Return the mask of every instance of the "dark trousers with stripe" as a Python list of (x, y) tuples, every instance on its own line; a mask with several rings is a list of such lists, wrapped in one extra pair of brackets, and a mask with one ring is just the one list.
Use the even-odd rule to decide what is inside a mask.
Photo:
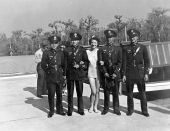
[(134, 84), (137, 84), (137, 87), (139, 92), (141, 105), (141, 109), (143, 113), (148, 113), (147, 105), (147, 101), (145, 89), (145, 81), (142, 79), (127, 79), (126, 83), (127, 91), (127, 100), (128, 110), (129, 112), (133, 112), (134, 110), (134, 105), (133, 96), (133, 92)]
[(83, 93), (83, 84), (82, 80), (67, 80), (67, 84), (68, 96), (68, 112), (71, 113), (73, 112), (73, 101), (74, 87), (74, 82), (76, 86), (77, 98), (78, 108), (78, 112), (84, 112), (83, 95), (82, 97)]
[(107, 85), (105, 82), (104, 93), (104, 110), (109, 110), (110, 102), (110, 92), (112, 92), (113, 98), (113, 108), (115, 111), (119, 111), (119, 90), (118, 81), (115, 81), (115, 83), (113, 87), (107, 87)]
[(48, 81), (47, 85), (48, 93), (48, 100), (49, 104), (50, 112), (54, 113), (54, 108), (55, 102), (54, 104), (55, 100), (55, 93), (56, 95), (56, 107), (57, 111), (55, 112), (60, 113), (64, 112), (63, 111), (62, 98), (62, 86), (58, 85), (60, 84), (54, 83), (49, 83)]

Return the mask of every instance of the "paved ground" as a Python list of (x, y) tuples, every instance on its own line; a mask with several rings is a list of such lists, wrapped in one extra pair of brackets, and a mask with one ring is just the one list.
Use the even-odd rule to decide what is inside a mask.
[[(81, 116), (76, 113), (77, 108), (76, 103), (76, 92), (74, 96), (75, 107), (75, 111), (72, 117), (64, 116), (60, 116), (56, 114), (51, 119), (47, 118), (48, 107), (47, 100), (47, 95), (42, 99), (37, 98), (35, 94), (36, 94), (36, 78), (34, 74), (29, 76), (5, 78), (0, 78), (0, 131), (57, 131), (89, 131), (93, 130), (94, 131), (114, 131), (112, 130), (119, 131), (170, 131), (170, 109), (150, 103), (148, 105), (150, 115), (149, 119), (140, 114), (140, 103), (138, 99), (135, 99), (135, 113), (130, 117), (126, 116), (126, 99), (127, 99), (125, 95), (120, 96), (121, 116), (117, 116), (112, 113), (112, 108), (110, 108), (110, 112), (107, 115), (103, 116), (99, 114), (92, 113), (88, 113), (87, 109), (89, 108), (89, 98), (90, 90), (88, 85), (85, 85), (84, 90), (84, 96), (85, 110), (86, 116)], [(103, 107), (103, 94), (101, 91), (100, 96), (99, 110), (102, 111)], [(63, 101), (64, 105), (64, 108), (67, 109), (67, 100), (65, 96)]]

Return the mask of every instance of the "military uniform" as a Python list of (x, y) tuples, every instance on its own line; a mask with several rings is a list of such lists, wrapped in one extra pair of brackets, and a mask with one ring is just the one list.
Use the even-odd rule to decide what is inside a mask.
[[(77, 94), (78, 108), (78, 113), (82, 115), (84, 115), (84, 111), (83, 96), (83, 80), (85, 77), (85, 70), (87, 70), (87, 62), (88, 58), (87, 57), (86, 50), (82, 47), (78, 45), (79, 46), (70, 46), (65, 50), (67, 61), (67, 66), (66, 75), (67, 81), (68, 99), (68, 116), (71, 116), (73, 111), (73, 100), (74, 86), (74, 82), (75, 82)], [(77, 40), (81, 40), (81, 38), (78, 33), (74, 33), (70, 34), (71, 41)], [(76, 65), (80, 66), (77, 68), (75, 68), (75, 64)], [(76, 34), (75, 36), (73, 35)]]
[[(44, 51), (42, 59), (42, 67), (46, 73), (46, 77), (48, 93), (48, 99), (50, 111), (49, 116), (50, 118), (54, 113), (54, 101), (55, 93), (57, 94), (56, 105), (56, 109), (57, 109), (56, 113), (62, 115), (64, 115), (63, 111), (62, 100), (62, 85), (64, 81), (63, 75), (64, 77), (65, 75), (65, 63), (64, 54), (58, 47), (57, 49), (49, 48), (48, 50)], [(51, 43), (53, 43), (52, 41)]]
[[(127, 94), (128, 98), (127, 101), (128, 107), (128, 111), (127, 115), (131, 115), (134, 111), (133, 92), (134, 85), (136, 82), (139, 92), (141, 104), (141, 108), (142, 112), (144, 115), (148, 115), (147, 104), (147, 102), (145, 90), (145, 82), (144, 78), (145, 74), (149, 74), (149, 68), (150, 64), (147, 49), (145, 46), (138, 43), (132, 43), (131, 41), (131, 44), (127, 46), (124, 55), (126, 56), (124, 56), (126, 60), (124, 63), (124, 74), (126, 77), (126, 82)], [(128, 33), (129, 37), (132, 38), (136, 36), (139, 36), (139, 32), (133, 29), (134, 30), (129, 30)]]
[[(113, 98), (113, 103), (114, 113), (117, 113), (115, 114), (120, 115), (119, 106), (119, 87), (120, 71), (122, 63), (122, 50), (120, 46), (116, 46), (112, 44), (112, 45), (109, 43), (108, 42), (105, 46), (99, 49), (99, 54), (100, 54), (99, 58), (99, 62), (102, 61), (105, 63), (102, 65), (100, 65), (100, 69), (103, 75), (107, 73), (110, 75), (108, 76), (104, 76), (104, 109), (102, 113), (103, 115), (107, 113), (109, 109), (110, 97), (110, 92), (112, 92)], [(105, 34), (107, 38), (114, 37), (115, 37), (115, 32), (112, 32), (111, 30), (111, 34)], [(113, 74), (117, 75), (115, 76), (117, 77), (113, 78)], [(110, 30), (106, 31), (109, 32), (109, 31)]]

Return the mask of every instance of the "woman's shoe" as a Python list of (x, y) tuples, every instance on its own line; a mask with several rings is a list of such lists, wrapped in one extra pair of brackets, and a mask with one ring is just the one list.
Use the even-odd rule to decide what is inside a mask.
[(94, 112), (93, 111), (92, 108), (88, 109), (89, 114), (90, 113)]
[(100, 113), (100, 111), (96, 109), (92, 110), (96, 113)]

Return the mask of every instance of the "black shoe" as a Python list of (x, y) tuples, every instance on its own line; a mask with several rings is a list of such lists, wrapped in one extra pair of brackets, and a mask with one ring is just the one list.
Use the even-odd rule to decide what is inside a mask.
[(53, 112), (49, 112), (48, 114), (48, 118), (50, 118), (55, 114)]
[(109, 111), (104, 109), (101, 114), (102, 115), (104, 115), (108, 113), (108, 112)]
[(72, 113), (71, 112), (67, 112), (68, 117), (69, 116), (72, 116)]
[(37, 97), (42, 98), (44, 97), (41, 95), (37, 95)]
[(77, 112), (81, 115), (85, 115), (85, 113), (83, 112)]
[(57, 114), (64, 116), (67, 114), (64, 112), (57, 112)]
[(48, 95), (48, 92), (46, 92), (42, 95)]
[(125, 114), (128, 116), (130, 116), (134, 113), (129, 111)]
[(149, 117), (149, 113), (142, 113), (144, 116)]
[(119, 111), (114, 111), (114, 114), (119, 115), (121, 115), (121, 112)]

